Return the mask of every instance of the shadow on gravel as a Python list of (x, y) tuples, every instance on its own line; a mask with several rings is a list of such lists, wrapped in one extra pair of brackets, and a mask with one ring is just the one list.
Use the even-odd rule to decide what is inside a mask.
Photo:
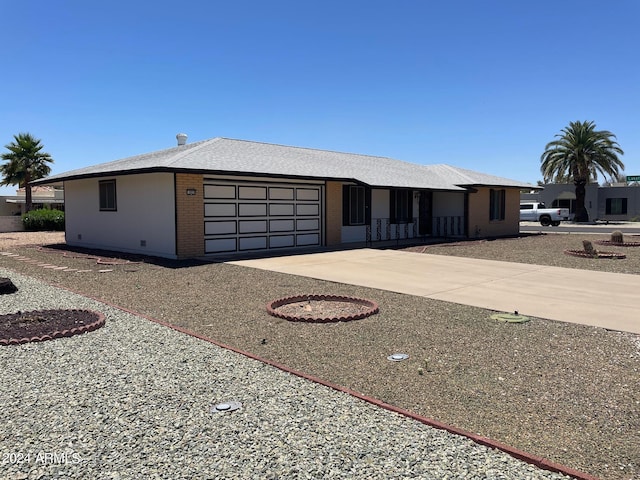
[(144, 263), (172, 269), (176, 269), (202, 265), (213, 262), (200, 259), (179, 260), (175, 260), (158, 257), (133, 254), (115, 251), (74, 247), (62, 243), (58, 244), (41, 245), (40, 250), (49, 251), (73, 258), (90, 257), (99, 258), (105, 260), (117, 260), (125, 262), (140, 263)]
[(171, 269), (178, 269), (214, 263), (223, 263), (234, 260), (243, 260), (280, 257), (341, 250), (351, 250), (363, 248), (402, 250), (414, 247), (424, 247), (436, 245), (459, 245), (513, 238), (523, 238), (547, 235), (544, 233), (523, 233), (509, 237), (493, 237), (473, 239), (434, 237), (427, 237), (416, 239), (357, 243), (332, 247), (328, 246), (303, 248), (294, 250), (251, 252), (221, 255), (214, 257), (203, 257), (191, 259), (179, 260), (114, 251), (70, 246), (64, 243), (41, 245), (39, 249), (52, 251), (68, 257), (77, 256), (94, 257), (109, 260), (116, 260), (137, 263), (145, 263)]

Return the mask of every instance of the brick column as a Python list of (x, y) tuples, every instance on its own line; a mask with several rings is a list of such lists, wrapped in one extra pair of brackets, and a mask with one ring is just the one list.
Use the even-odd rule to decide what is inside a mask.
[[(203, 176), (196, 174), (175, 174), (176, 229), (176, 252), (179, 259), (190, 258), (201, 256), (205, 254), (204, 237), (204, 213), (203, 190)], [(188, 194), (187, 190), (195, 190), (195, 194)]]
[(341, 243), (342, 217), (342, 183), (333, 181), (326, 181), (326, 188), (326, 244), (330, 246), (333, 245), (337, 245)]

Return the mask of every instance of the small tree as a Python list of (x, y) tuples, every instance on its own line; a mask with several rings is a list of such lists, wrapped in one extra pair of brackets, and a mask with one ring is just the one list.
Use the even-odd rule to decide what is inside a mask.
[(49, 153), (42, 152), (43, 146), (40, 140), (28, 133), (21, 133), (14, 136), (14, 141), (4, 147), (9, 151), (2, 154), (0, 157), (8, 163), (0, 165), (0, 173), (3, 177), (0, 185), (17, 185), (25, 188), (25, 209), (28, 213), (32, 208), (32, 194), (30, 182), (47, 176), (50, 172), (50, 167), (46, 164), (54, 162)]

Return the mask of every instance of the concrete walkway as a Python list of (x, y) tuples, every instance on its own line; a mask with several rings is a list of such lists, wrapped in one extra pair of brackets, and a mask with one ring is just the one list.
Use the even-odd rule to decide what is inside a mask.
[(523, 315), (594, 326), (640, 334), (640, 275), (620, 274), (467, 258), (364, 248), (365, 249), (328, 252), (227, 262), (237, 265), (380, 289), (506, 312), (517, 311)]

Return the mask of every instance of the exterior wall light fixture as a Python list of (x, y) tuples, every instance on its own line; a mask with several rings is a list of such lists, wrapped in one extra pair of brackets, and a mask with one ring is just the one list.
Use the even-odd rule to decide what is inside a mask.
[(190, 196), (192, 196), (196, 195), (196, 189), (194, 188), (187, 188), (186, 190), (186, 194)]

